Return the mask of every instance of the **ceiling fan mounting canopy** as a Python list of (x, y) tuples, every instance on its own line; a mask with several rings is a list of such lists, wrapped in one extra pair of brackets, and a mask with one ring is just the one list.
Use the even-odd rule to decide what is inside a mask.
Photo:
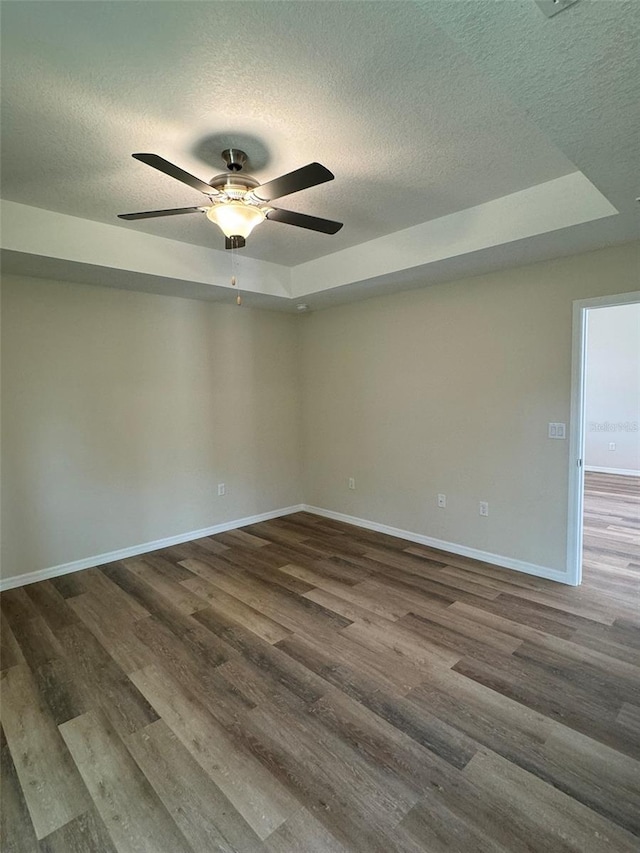
[(205, 213), (208, 219), (218, 225), (225, 235), (225, 248), (240, 248), (246, 245), (246, 239), (255, 226), (267, 219), (328, 234), (334, 234), (342, 228), (342, 223), (277, 208), (270, 205), (270, 201), (334, 179), (334, 175), (322, 165), (315, 162), (266, 183), (261, 184), (250, 175), (242, 171), (248, 160), (246, 153), (237, 148), (228, 148), (221, 153), (229, 171), (213, 177), (207, 184), (156, 154), (138, 153), (131, 155), (136, 159), (192, 187), (208, 197), (210, 204), (204, 206), (152, 211), (119, 215), (120, 219), (133, 220), (198, 212)]
[(229, 170), (234, 171), (241, 171), (248, 159), (246, 154), (239, 149), (233, 148), (223, 150), (222, 157), (226, 163)]

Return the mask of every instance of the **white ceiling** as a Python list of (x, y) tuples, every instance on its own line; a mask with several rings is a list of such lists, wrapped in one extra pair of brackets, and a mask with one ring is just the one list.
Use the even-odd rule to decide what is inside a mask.
[[(161, 238), (220, 250), (222, 236), (205, 218), (197, 215), (126, 223), (116, 219), (116, 213), (201, 204), (202, 195), (130, 158), (132, 151), (154, 151), (206, 180), (223, 169), (219, 151), (230, 145), (246, 149), (254, 176), (263, 181), (318, 159), (335, 173), (336, 181), (283, 199), (280, 206), (344, 221), (343, 231), (333, 237), (267, 222), (250, 236), (245, 256), (289, 268), (347, 251), (353, 268), (354, 248), (366, 243), (362, 256), (387, 235), (462, 212), (580, 171), (620, 213), (600, 212), (589, 221), (558, 221), (549, 233), (524, 232), (521, 257), (529, 261), (640, 237), (637, 176), (640, 159), (640, 114), (637, 101), (640, 3), (583, 0), (549, 20), (532, 0), (429, 0), (425, 2), (285, 2), (19, 2), (2, 2), (2, 199)], [(505, 247), (493, 241), (478, 260), (478, 243), (462, 249), (466, 275), (504, 263)], [(33, 249), (25, 270), (45, 275), (47, 253)], [(335, 298), (346, 298), (355, 275), (333, 287)], [(4, 244), (12, 270), (21, 270), (16, 247)], [(428, 260), (422, 259), (412, 279), (429, 281)]]

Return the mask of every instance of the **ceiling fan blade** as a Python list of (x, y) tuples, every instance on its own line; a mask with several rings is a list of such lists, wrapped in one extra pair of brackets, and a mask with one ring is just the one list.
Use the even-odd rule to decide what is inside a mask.
[(280, 209), (272, 209), (266, 215), (267, 219), (328, 234), (335, 234), (343, 227), (343, 223), (307, 215), (292, 211)]
[(161, 157), (157, 155), (148, 153), (133, 153), (132, 157), (166, 174), (171, 177), (180, 181), (207, 195), (214, 196), (219, 194), (216, 189)]
[(186, 208), (170, 209), (124, 214), (118, 215), (118, 218), (125, 220), (133, 220), (176, 215), (197, 212), (202, 212), (202, 208), (196, 207), (188, 207)]
[(309, 188), (334, 179), (334, 174), (320, 164), (315, 162), (259, 186), (252, 190), (253, 195), (264, 201), (275, 199)]

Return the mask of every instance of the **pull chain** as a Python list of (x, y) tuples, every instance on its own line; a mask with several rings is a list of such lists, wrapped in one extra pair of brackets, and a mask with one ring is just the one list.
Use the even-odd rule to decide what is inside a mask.
[[(231, 279), (231, 285), (236, 287), (237, 283), (237, 277), (236, 273), (237, 269), (237, 264), (236, 251), (233, 246), (231, 249), (232, 272)], [(236, 305), (241, 306), (243, 301), (240, 293), (238, 292), (236, 299)]]

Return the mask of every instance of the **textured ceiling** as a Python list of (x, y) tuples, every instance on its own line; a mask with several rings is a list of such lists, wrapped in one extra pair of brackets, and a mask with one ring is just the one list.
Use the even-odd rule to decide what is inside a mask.
[(558, 145), (623, 214), (638, 212), (636, 198), (640, 193), (640, 4), (635, 0), (584, 0), (550, 20), (543, 19), (533, 2), (511, 2), (505, 15), (505, 3), (482, 0), (457, 0), (453, 3), (434, 3), (430, 5), (432, 18), (500, 89), (518, 105), (554, 143)]
[[(219, 152), (230, 144), (245, 147), (259, 179), (275, 176), (317, 159), (335, 172), (336, 181), (283, 200), (280, 205), (344, 221), (344, 231), (332, 238), (269, 222), (254, 233), (246, 253), (280, 263), (295, 264), (567, 174), (576, 168), (517, 107), (481, 74), (458, 46), (434, 24), (425, 5), (410, 3), (263, 2), (254, 3), (90, 2), (20, 2), (3, 4), (3, 198), (113, 224), (117, 213), (201, 204), (202, 195), (131, 159), (133, 151), (154, 151), (207, 180), (224, 169)], [(163, 236), (210, 246), (222, 241), (205, 217), (192, 216), (122, 225)]]
[[(580, 250), (640, 235), (636, 208), (640, 131), (637, 99), (639, 3), (583, 0), (548, 20), (532, 0), (429, 0), (425, 2), (302, 2), (2, 2), (2, 196), (6, 199), (203, 246), (221, 247), (221, 235), (200, 215), (121, 224), (116, 213), (201, 204), (203, 196), (130, 158), (132, 151), (154, 151), (206, 180), (222, 170), (219, 151), (232, 144), (247, 150), (254, 175), (263, 181), (317, 159), (335, 172), (336, 181), (281, 200), (281, 206), (344, 221), (344, 230), (332, 238), (270, 222), (255, 230), (245, 251), (249, 256), (291, 266), (581, 170), (623, 215), (571, 229), (561, 251), (574, 244)], [(536, 242), (541, 258), (560, 240)]]

